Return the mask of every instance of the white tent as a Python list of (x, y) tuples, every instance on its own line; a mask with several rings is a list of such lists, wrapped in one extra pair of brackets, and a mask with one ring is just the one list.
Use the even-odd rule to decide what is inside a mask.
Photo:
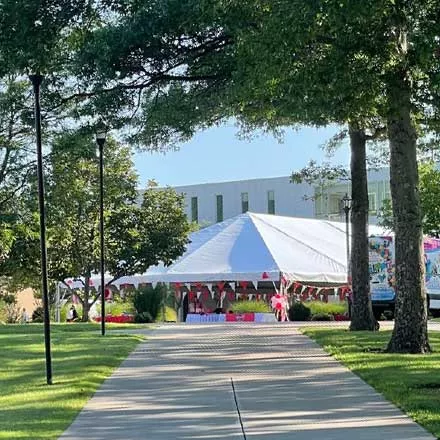
[[(190, 237), (191, 242), (183, 256), (168, 268), (161, 265), (149, 269), (145, 274), (123, 277), (112, 283), (118, 287), (125, 284), (155, 283), (159, 282), (204, 283), (220, 281), (251, 281), (255, 283), (262, 281), (279, 281), (282, 275), (290, 280), (304, 282), (342, 284), (347, 282), (345, 223), (332, 222), (324, 220), (297, 218), (253, 213), (249, 212), (192, 233)], [(370, 235), (384, 235), (385, 231), (380, 227), (370, 226)], [(91, 280), (94, 286), (99, 287), (100, 280), (98, 275)]]
[[(191, 235), (191, 243), (184, 255), (164, 271), (162, 267), (152, 268), (146, 274), (149, 281), (176, 282), (251, 281), (279, 281), (282, 275), (291, 280), (306, 282), (327, 283), (343, 283), (347, 282), (345, 224), (323, 220), (276, 216), (249, 212), (201, 230)], [(369, 234), (380, 235), (384, 233), (383, 229), (372, 226)]]

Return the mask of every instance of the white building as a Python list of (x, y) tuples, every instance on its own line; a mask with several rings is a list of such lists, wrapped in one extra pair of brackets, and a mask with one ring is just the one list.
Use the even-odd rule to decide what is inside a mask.
[[(327, 186), (315, 186), (315, 218), (324, 218), (338, 221), (343, 220), (344, 216), (342, 208), (342, 199), (345, 194), (351, 195), (351, 181), (334, 183)], [(389, 168), (381, 168), (383, 169), (368, 171), (369, 218), (369, 224), (376, 224), (378, 220), (378, 215), (384, 203), (384, 200), (391, 200), (389, 176)]]
[[(290, 182), (290, 176), (256, 179), (225, 182), (200, 184), (175, 187), (175, 191), (185, 195), (185, 209), (189, 220), (204, 226), (222, 221), (248, 211), (259, 213), (266, 213), (287, 216), (310, 218), (325, 218), (333, 220), (344, 220), (344, 216), (341, 201), (345, 194), (351, 194), (351, 186), (350, 181), (333, 183), (324, 185), (294, 184)], [(370, 210), (370, 224), (377, 224), (377, 216), (383, 204), (383, 200), (390, 199), (389, 169), (385, 168), (375, 171), (369, 171), (368, 176), (368, 187)]]
[(289, 216), (313, 218), (315, 216), (313, 196), (314, 188), (307, 184), (291, 184), (289, 176), (284, 177), (268, 178), (216, 183), (212, 183), (175, 187), (176, 191), (185, 195), (186, 212), (189, 220), (196, 222), (203, 226), (222, 221), (248, 211), (259, 213), (265, 213)]

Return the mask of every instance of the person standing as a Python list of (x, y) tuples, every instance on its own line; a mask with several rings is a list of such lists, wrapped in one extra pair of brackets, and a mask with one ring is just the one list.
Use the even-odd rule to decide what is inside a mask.
[(21, 318), (21, 324), (27, 324), (29, 321), (29, 316), (25, 308), (22, 309)]

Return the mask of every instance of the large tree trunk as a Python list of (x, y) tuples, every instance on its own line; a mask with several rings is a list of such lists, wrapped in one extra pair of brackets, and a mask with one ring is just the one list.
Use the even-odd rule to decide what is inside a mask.
[(84, 295), (83, 304), (83, 308), (82, 321), (84, 322), (88, 322), (89, 320), (89, 306), (90, 286), (90, 276), (86, 276), (85, 278)]
[(416, 132), (411, 118), (410, 85), (403, 71), (400, 76), (396, 75), (395, 81), (388, 91), (388, 100), (390, 108), (390, 113), (387, 122), (391, 156), (390, 172), (391, 178), (391, 190), (395, 230), (396, 305), (394, 330), (387, 350), (391, 352), (408, 353), (425, 353), (430, 351), (427, 330), (427, 312), (426, 295), (424, 287), (424, 266), (422, 260), (422, 226), (420, 204), (418, 188), (418, 171), (416, 153)]
[(350, 125), (349, 129), (351, 153), (352, 207), (351, 212), (352, 239), (351, 244), (351, 256), (350, 260), (352, 284), (352, 313), (350, 330), (354, 331), (365, 330), (376, 330), (377, 326), (372, 310), (370, 291), (369, 260), (368, 225), (369, 204), (368, 197), (368, 188), (366, 164), (366, 137), (365, 132), (354, 125)]

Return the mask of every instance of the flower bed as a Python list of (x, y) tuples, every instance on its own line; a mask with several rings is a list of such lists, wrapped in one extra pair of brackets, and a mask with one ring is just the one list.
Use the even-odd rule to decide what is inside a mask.
[[(130, 323), (134, 322), (134, 316), (132, 315), (128, 315), (125, 314), (116, 316), (111, 315), (107, 315), (105, 318), (105, 322), (116, 323)], [(101, 317), (96, 317), (93, 319), (97, 322), (101, 322)]]

